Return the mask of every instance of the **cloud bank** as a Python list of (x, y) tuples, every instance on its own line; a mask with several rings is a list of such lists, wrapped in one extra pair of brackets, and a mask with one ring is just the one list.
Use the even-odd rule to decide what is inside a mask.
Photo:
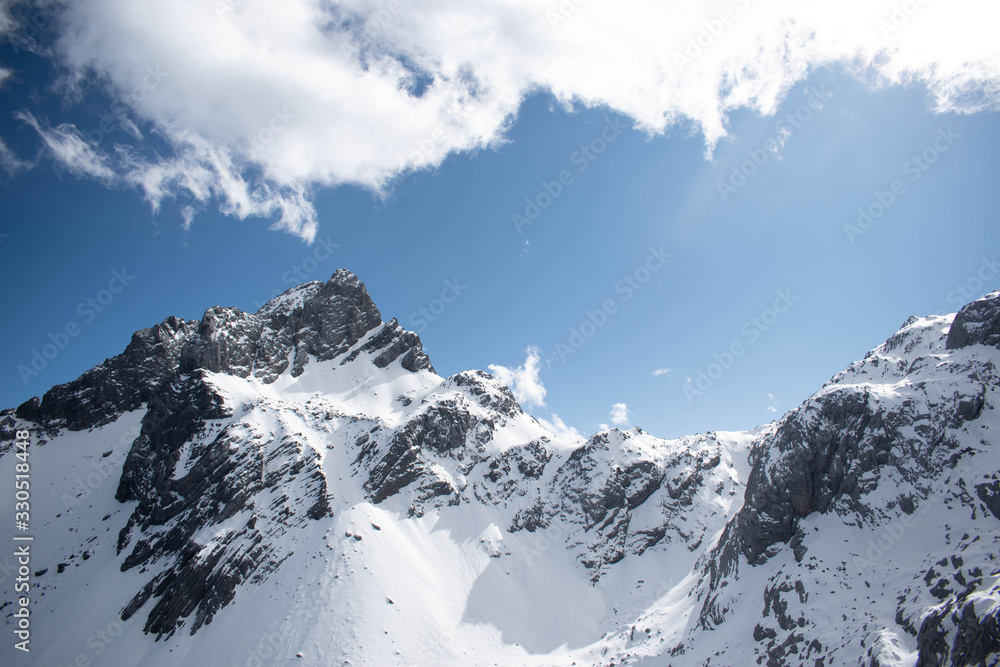
[(128, 145), (91, 145), (92, 157), (78, 143), (79, 129), (25, 119), (39, 134), (51, 155), (82, 175), (115, 182), (138, 189), (154, 208), (175, 199), (177, 207), (212, 204), (237, 217), (265, 216), (289, 232), (312, 240), (318, 223), (311, 199), (316, 188), (350, 183), (383, 194), (394, 178), (411, 170), (435, 167), (451, 154), (499, 145), (526, 95), (546, 90), (567, 106), (605, 107), (628, 116), (646, 133), (665, 133), (676, 127), (701, 134), (708, 151), (726, 135), (728, 114), (741, 107), (770, 115), (790, 89), (817, 67), (835, 64), (875, 87), (915, 82), (925, 85), (935, 111), (973, 112), (1000, 108), (1000, 51), (995, 35), (1000, 6), (984, 0), (843, 0), (837, 3), (808, 3), (792, 0), (731, 0), (668, 2), (657, 0), (285, 0), (163, 0), (153, 4), (119, 0), (76, 0), (49, 6), (59, 30), (51, 53), (68, 72), (67, 83), (98, 82), (121, 104), (121, 112), (166, 143), (153, 152), (141, 138)]

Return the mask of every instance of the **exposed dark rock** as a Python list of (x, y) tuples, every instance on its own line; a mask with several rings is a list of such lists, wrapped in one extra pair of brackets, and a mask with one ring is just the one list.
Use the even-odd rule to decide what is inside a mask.
[(485, 478), (497, 486), (493, 489), (482, 489), (482, 493), (492, 498), (505, 499), (524, 490), (523, 479), (540, 479), (553, 454), (547, 445), (547, 440), (540, 440), (509, 449), (498, 456), (490, 460)]
[(508, 530), (513, 533), (522, 530), (530, 532), (534, 532), (540, 529), (548, 528), (549, 523), (549, 519), (541, 502), (537, 502), (526, 509), (520, 510), (516, 513), (511, 525)]
[(959, 618), (951, 653), (952, 665), (984, 665), (989, 658), (997, 659), (1000, 648), (1000, 625), (996, 611), (981, 618), (976, 615), (974, 601), (965, 603)]
[(950, 328), (946, 343), (947, 350), (957, 349), (977, 344), (1000, 348), (1000, 292), (994, 292), (964, 306), (957, 314)]
[(976, 485), (975, 489), (980, 500), (985, 504), (987, 508), (996, 518), (1000, 519), (1000, 480), (995, 480), (991, 482)]
[[(421, 370), (435, 371), (429, 358), (423, 351), (419, 338), (415, 333), (404, 330), (394, 318), (378, 331), (379, 332), (357, 350), (372, 353), (378, 353), (373, 360), (374, 365), (380, 368), (384, 368), (397, 359), (401, 358), (400, 364), (404, 369), (414, 372)], [(357, 353), (352, 353), (343, 363), (354, 359)]]
[[(380, 503), (427, 474), (427, 466), (420, 454), (424, 450), (440, 455), (448, 455), (454, 452), (460, 459), (465, 456), (467, 438), (478, 421), (465, 408), (453, 401), (442, 401), (417, 414), (393, 435), (388, 448), (372, 467), (369, 477), (364, 485), (374, 503)], [(375, 442), (364, 445), (358, 457), (358, 462), (377, 456)], [(424, 500), (447, 493), (441, 485), (424, 488)]]
[(985, 665), (987, 659), (1000, 652), (1000, 630), (996, 611), (981, 618), (975, 613), (975, 600), (966, 600), (964, 595), (956, 598), (927, 616), (922, 623), (917, 638), (918, 654), (917, 667)]
[(480, 370), (472, 370), (456, 374), (448, 379), (448, 383), (458, 387), (462, 387), (478, 400), (480, 405), (507, 416), (515, 416), (523, 411), (514, 396), (506, 386), (500, 384), (489, 374)]

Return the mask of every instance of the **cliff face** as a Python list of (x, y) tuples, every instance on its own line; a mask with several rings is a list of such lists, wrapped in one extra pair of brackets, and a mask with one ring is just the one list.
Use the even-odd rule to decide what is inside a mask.
[[(796, 572), (796, 597), (819, 593), (797, 573), (817, 569), (819, 562), (848, 571), (878, 572), (886, 551), (903, 537), (894, 533), (926, 531), (927, 547), (943, 537), (945, 549), (924, 554), (912, 577), (926, 586), (909, 586), (899, 595), (894, 620), (917, 641), (917, 664), (979, 664), (1000, 649), (996, 632), (997, 606), (974, 605), (972, 600), (996, 600), (997, 513), (993, 511), (999, 459), (995, 431), (996, 390), (1000, 381), (995, 351), (1000, 343), (1000, 293), (993, 293), (966, 306), (953, 318), (910, 319), (896, 335), (833, 378), (823, 389), (781, 419), (773, 433), (753, 446), (744, 506), (729, 523), (705, 570), (711, 576), (700, 618), (706, 628), (725, 623), (732, 601), (721, 589), (750, 565), (763, 565), (789, 548), (795, 560), (787, 569)], [(836, 563), (825, 554), (813, 554), (807, 525), (817, 523), (817, 515), (876, 534), (876, 539), (851, 546)], [(819, 630), (817, 620), (806, 615), (775, 627), (766, 642), (769, 657), (787, 658), (790, 646), (810, 646), (810, 630)], [(943, 504), (957, 515), (937, 526), (928, 512)], [(791, 594), (791, 590), (771, 589), (775, 601)]]

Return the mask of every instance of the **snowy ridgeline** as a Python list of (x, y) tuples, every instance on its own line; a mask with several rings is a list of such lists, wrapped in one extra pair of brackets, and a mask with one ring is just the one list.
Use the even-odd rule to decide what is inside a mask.
[[(296, 287), (252, 314), (212, 308), (200, 322), (172, 319), (137, 334), (124, 354), (2, 417), (0, 479), (15, 478), (15, 430), (30, 430), (33, 529), (30, 655), (3, 643), (3, 665), (685, 665), (998, 664), (1000, 459), (996, 448), (1000, 299), (993, 293), (951, 317), (911, 318), (895, 336), (843, 371), (780, 421), (743, 433), (714, 432), (672, 440), (614, 428), (585, 439), (524, 414), (509, 390), (486, 373), (470, 371), (445, 379), (436, 375), (416, 336), (381, 317), (358, 278), (342, 270), (329, 281)], [(14, 634), (15, 576), (4, 569), (2, 614)]]

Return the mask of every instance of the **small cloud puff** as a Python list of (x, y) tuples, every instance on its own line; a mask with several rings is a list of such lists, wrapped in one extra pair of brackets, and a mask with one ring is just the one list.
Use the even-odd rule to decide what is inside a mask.
[(612, 423), (618, 426), (627, 426), (629, 423), (629, 411), (627, 405), (624, 403), (615, 403), (610, 411), (610, 415)]
[(541, 407), (545, 406), (544, 398), (546, 394), (546, 390), (539, 378), (540, 350), (535, 346), (531, 346), (526, 349), (527, 357), (523, 365), (515, 368), (510, 368), (498, 365), (488, 365), (490, 372), (502, 383), (509, 387), (518, 401), (526, 407)]

